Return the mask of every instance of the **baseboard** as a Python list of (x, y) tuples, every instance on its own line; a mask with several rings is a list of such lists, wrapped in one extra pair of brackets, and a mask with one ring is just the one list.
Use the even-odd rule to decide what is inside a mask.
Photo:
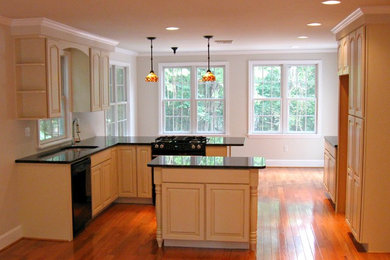
[(0, 250), (10, 245), (23, 237), (22, 227), (20, 225), (16, 227), (1, 235), (0, 236)]
[(269, 167), (324, 167), (324, 160), (280, 160), (266, 159), (266, 166)]

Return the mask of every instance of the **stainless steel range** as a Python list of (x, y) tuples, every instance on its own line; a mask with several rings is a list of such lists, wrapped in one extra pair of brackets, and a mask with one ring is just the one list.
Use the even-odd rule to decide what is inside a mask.
[(164, 136), (156, 138), (152, 145), (152, 156), (153, 158), (159, 155), (196, 155), (203, 156), (205, 155), (207, 138), (203, 136)]

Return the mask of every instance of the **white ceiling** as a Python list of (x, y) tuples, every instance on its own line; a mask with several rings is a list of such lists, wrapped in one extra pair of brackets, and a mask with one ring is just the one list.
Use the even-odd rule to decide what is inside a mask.
[[(141, 54), (149, 53), (150, 43), (145, 37), (150, 36), (155, 36), (154, 51), (158, 53), (171, 52), (170, 46), (179, 46), (178, 53), (205, 51), (207, 47), (207, 42), (203, 35), (214, 35), (213, 40), (233, 40), (233, 44), (227, 45), (217, 44), (211, 40), (211, 51), (252, 51), (275, 50), (291, 50), (293, 45), (301, 49), (332, 49), (336, 47), (335, 37), (330, 31), (334, 26), (359, 7), (365, 6), (390, 5), (390, 0), (341, 0), (342, 4), (331, 6), (321, 4), (321, 0), (0, 0), (0, 15), (11, 18), (21, 18), (44, 17), (96, 34), (119, 41), (119, 47), (135, 51)], [(322, 22), (322, 27), (309, 27), (305, 25), (311, 22)], [(179, 31), (168, 31), (164, 29), (169, 26), (181, 27)], [(309, 39), (297, 39), (302, 35), (307, 35)]]

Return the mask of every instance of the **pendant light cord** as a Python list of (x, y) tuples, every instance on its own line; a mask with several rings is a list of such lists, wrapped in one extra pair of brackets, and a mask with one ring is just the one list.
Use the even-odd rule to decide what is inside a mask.
[(210, 71), (210, 46), (209, 41), (210, 43), (210, 38), (208, 38), (208, 71)]
[(151, 71), (153, 71), (153, 47), (152, 43), (153, 39), (150, 39), (151, 43)]

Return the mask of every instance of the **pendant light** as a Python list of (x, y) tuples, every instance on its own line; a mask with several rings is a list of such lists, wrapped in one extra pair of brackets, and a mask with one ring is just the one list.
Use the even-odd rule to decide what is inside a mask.
[(210, 43), (209, 45), (210, 39), (214, 36), (208, 35), (207, 35), (203, 37), (207, 39), (208, 39), (208, 68), (206, 74), (202, 76), (202, 81), (206, 82), (207, 81), (214, 81), (216, 80), (215, 75), (211, 72), (210, 67)]
[(149, 74), (145, 77), (145, 81), (148, 82), (158, 82), (158, 76), (154, 73), (153, 68), (153, 46), (152, 41), (157, 38), (153, 37), (147, 37), (147, 39), (151, 41), (151, 69)]

